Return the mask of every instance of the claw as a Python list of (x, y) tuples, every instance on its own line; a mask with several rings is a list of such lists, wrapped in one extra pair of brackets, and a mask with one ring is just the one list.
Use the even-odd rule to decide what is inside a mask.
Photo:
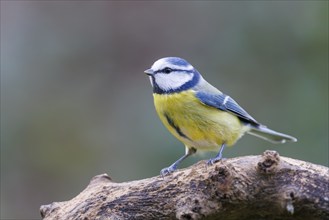
[(160, 175), (163, 177), (172, 173), (176, 170), (176, 168), (171, 166), (166, 168), (165, 168), (160, 171)]
[(215, 162), (215, 158), (211, 158), (213, 159), (210, 159), (207, 161), (207, 165), (210, 166), (217, 162), (216, 160)]
[(211, 158), (213, 159), (209, 159), (207, 162), (207, 165), (210, 166), (214, 164), (223, 159), (226, 159), (224, 158)]

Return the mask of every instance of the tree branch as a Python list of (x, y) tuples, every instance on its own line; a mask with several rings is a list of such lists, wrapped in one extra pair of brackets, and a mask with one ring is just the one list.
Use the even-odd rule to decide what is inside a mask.
[(70, 201), (58, 202), (41, 206), (40, 211), (43, 219), (139, 219), (261, 219), (329, 219), (329, 168), (285, 157), (280, 157), (276, 151), (266, 151), (260, 156), (248, 156), (228, 159), (224, 159), (212, 166), (207, 166), (204, 160), (188, 168), (177, 171), (163, 178), (159, 176), (147, 179), (121, 183), (116, 183), (106, 174), (95, 176), (85, 190)]

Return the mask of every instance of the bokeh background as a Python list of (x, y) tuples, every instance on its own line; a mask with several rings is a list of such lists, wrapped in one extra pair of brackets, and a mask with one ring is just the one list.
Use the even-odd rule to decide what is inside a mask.
[[(70, 199), (84, 189), (92, 177), (98, 174), (107, 173), (117, 182), (146, 178), (158, 175), (160, 170), (169, 165), (184, 153), (184, 146), (168, 133), (158, 118), (153, 106), (151, 86), (143, 71), (151, 66), (156, 59), (167, 56), (177, 56), (185, 58), (195, 66), (209, 82), (231, 96), (259, 121), (274, 129), (298, 137), (298, 143), (275, 145), (247, 135), (233, 147), (225, 150), (225, 157), (262, 154), (267, 149), (277, 150), (281, 155), (328, 166), (328, 1), (210, 1), (206, 2), (166, 1), (1, 1), (1, 219), (39, 219), (39, 205)], [(215, 154), (205, 153), (186, 160), (181, 167), (186, 167), (201, 159), (207, 159)]]

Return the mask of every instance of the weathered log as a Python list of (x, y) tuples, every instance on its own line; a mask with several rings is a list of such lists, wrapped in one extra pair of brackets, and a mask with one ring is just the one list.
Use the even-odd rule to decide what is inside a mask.
[(41, 206), (40, 211), (43, 219), (143, 219), (279, 219), (329, 219), (329, 171), (327, 167), (285, 157), (280, 157), (276, 151), (266, 151), (260, 156), (248, 156), (221, 160), (212, 166), (207, 166), (204, 160), (188, 168), (177, 171), (165, 177), (159, 176), (147, 179), (121, 183), (116, 183), (106, 174), (95, 176), (85, 190), (70, 201), (58, 202)]

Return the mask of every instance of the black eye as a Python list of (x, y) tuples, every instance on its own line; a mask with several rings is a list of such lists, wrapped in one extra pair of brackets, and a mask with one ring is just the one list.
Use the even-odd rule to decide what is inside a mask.
[(172, 69), (168, 67), (167, 67), (163, 69), (163, 72), (167, 74), (168, 74), (173, 71), (172, 70)]

